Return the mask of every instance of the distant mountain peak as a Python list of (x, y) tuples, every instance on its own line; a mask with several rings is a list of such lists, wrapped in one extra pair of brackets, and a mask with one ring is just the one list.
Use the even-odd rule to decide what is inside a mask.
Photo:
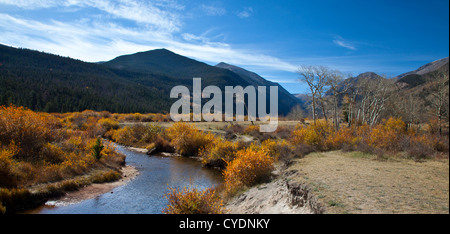
[(378, 73), (372, 72), (364, 72), (366, 73), (362, 73), (355, 78), (359, 79), (363, 78), (367, 78), (374, 79), (382, 77), (377, 74)]
[(215, 64), (216, 67), (227, 66), (231, 66), (231, 65), (224, 62), (222, 62), (218, 63), (216, 66)]
[(424, 65), (417, 69), (413, 71), (408, 72), (395, 77), (396, 79), (400, 79), (409, 75), (423, 75), (437, 70), (443, 66), (449, 63), (449, 57), (445, 57), (447, 58), (440, 59)]

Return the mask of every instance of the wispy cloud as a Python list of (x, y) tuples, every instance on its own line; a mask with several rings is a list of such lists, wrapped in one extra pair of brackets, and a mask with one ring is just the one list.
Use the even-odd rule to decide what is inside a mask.
[(266, 70), (278, 70), (294, 72), (297, 68), (289, 63), (253, 50), (238, 49), (227, 43), (213, 40), (217, 35), (208, 37), (210, 30), (199, 36), (189, 33), (162, 33), (157, 30), (152, 30), (145, 27), (127, 27), (112, 21), (102, 21), (82, 20), (66, 22), (54, 20), (46, 22), (18, 17), (0, 13), (0, 30), (2, 34), (0, 43), (14, 46), (34, 49), (92, 62), (109, 60), (121, 55), (160, 48), (166, 48), (180, 54), (213, 64), (223, 61), (237, 65), (245, 65)]
[(175, 10), (182, 10), (183, 6), (179, 5), (172, 1), (168, 0), (143, 1), (127, 0), (109, 1), (111, 0), (70, 0), (66, 1), (50, 0), (0, 0), (0, 4), (11, 5), (30, 10), (34, 9), (57, 8), (67, 8), (71, 7), (92, 8), (99, 10), (113, 17), (133, 21), (137, 23), (144, 24), (149, 27), (152, 27), (152, 30), (156, 30), (168, 32), (178, 32), (181, 26), (181, 22)]
[(225, 8), (219, 6), (209, 5), (202, 4), (200, 7), (201, 9), (206, 15), (211, 16), (222, 16), (226, 14), (227, 12)]
[(333, 43), (339, 46), (350, 50), (355, 50), (353, 51), (357, 50), (356, 46), (349, 42), (345, 40), (341, 37), (340, 36), (336, 36), (334, 40), (333, 39)]
[(254, 12), (253, 8), (251, 7), (246, 7), (241, 11), (237, 12), (236, 15), (240, 18), (248, 18), (252, 16)]

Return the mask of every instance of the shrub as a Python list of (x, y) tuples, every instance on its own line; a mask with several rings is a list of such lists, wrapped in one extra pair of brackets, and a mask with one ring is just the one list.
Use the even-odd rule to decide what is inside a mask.
[(18, 151), (17, 145), (16, 147), (13, 141), (7, 148), (0, 147), (0, 187), (15, 187), (17, 184), (17, 179), (13, 171), (13, 168), (15, 163), (13, 159), (14, 156)]
[(289, 154), (291, 150), (290, 147), (290, 146), (285, 140), (277, 141), (270, 139), (266, 140), (261, 143), (261, 148), (268, 151), (269, 155), (273, 157), (276, 161), (277, 160), (282, 156), (286, 154)]
[(332, 134), (329, 134), (326, 140), (325, 144), (327, 149), (333, 150), (340, 149), (344, 148), (344, 145), (347, 145), (351, 144), (352, 139), (354, 139), (354, 133), (352, 129), (350, 128), (345, 127), (341, 128)]
[(6, 212), (6, 206), (5, 208), (1, 202), (0, 203), (0, 215), (7, 213)]
[(210, 133), (205, 133), (198, 130), (194, 125), (190, 125), (185, 123), (175, 123), (174, 125), (166, 130), (168, 136), (172, 144), (175, 148), (177, 152), (185, 156), (198, 156), (200, 151), (207, 148), (214, 142), (215, 136)]
[(0, 204), (2, 204), (3, 208), (0, 207), (1, 211), (0, 212), (5, 212), (11, 213), (29, 206), (33, 203), (34, 199), (32, 194), (31, 194), (29, 190), (25, 189), (12, 189), (0, 188)]
[(131, 126), (127, 126), (121, 129), (116, 130), (112, 134), (108, 133), (104, 134), (107, 136), (111, 136), (111, 139), (118, 143), (128, 146), (145, 147), (149, 144), (155, 141), (157, 136), (163, 132), (160, 126), (149, 124), (136, 124)]
[(13, 107), (15, 106), (6, 107), (0, 106), (0, 145), (7, 145), (12, 141), (19, 145), (21, 150), (16, 157), (26, 160), (35, 160), (38, 156), (41, 149), (45, 143), (54, 141), (58, 138), (58, 133), (56, 130), (59, 126), (59, 121), (49, 115), (36, 113), (22, 107)]
[(61, 147), (58, 146), (52, 143), (46, 143), (42, 148), (40, 152), (40, 159), (46, 162), (54, 164), (60, 163), (64, 161), (64, 156), (65, 154)]
[(249, 147), (249, 148), (241, 150), (236, 153), (236, 159), (230, 162), (227, 167), (223, 174), (224, 176), (225, 193), (230, 195), (236, 192), (240, 189), (245, 186), (251, 186), (261, 182), (265, 181), (270, 178), (271, 173), (274, 168), (273, 164), (275, 160), (269, 154), (267, 150), (258, 149), (258, 147)]
[(98, 123), (99, 124), (107, 131), (111, 130), (112, 129), (116, 130), (119, 129), (119, 122), (115, 120), (108, 118), (103, 118), (99, 120)]
[(127, 126), (126, 127), (119, 129), (113, 132), (112, 139), (116, 142), (127, 146), (131, 146), (137, 141), (134, 137), (131, 127)]
[(104, 147), (100, 138), (97, 138), (96, 142), (93, 146), (92, 148), (92, 152), (93, 156), (97, 161), (101, 159), (102, 155), (101, 154), (104, 148)]
[(140, 135), (136, 135), (135, 133), (135, 136), (141, 143), (146, 144), (155, 141), (158, 135), (162, 134), (162, 128), (159, 126), (151, 124), (146, 124), (148, 125), (139, 126), (141, 127), (141, 131)]
[(172, 146), (170, 142), (161, 136), (158, 135), (155, 140), (154, 143), (156, 150), (156, 151), (161, 152), (173, 153), (175, 152), (175, 148)]
[(225, 169), (227, 162), (231, 162), (235, 157), (235, 155), (238, 149), (238, 144), (230, 141), (222, 140), (224, 139), (219, 139), (209, 148), (202, 151), (200, 154), (202, 157), (202, 163), (207, 166), (212, 167), (216, 167), (221, 169)]
[(105, 172), (100, 172), (94, 175), (92, 179), (92, 183), (106, 183), (116, 181), (120, 179), (122, 177), (120, 173), (116, 171), (112, 170), (109, 170)]
[(290, 135), (291, 137), (292, 132), (291, 128), (286, 127), (282, 126), (279, 126), (275, 132), (275, 134), (278, 138), (283, 139), (289, 139)]
[(223, 202), (213, 189), (199, 190), (197, 188), (189, 189), (185, 187), (183, 190), (175, 189), (169, 189), (170, 191), (166, 196), (169, 203), (167, 207), (163, 209), (163, 213), (168, 214), (221, 214), (225, 213), (225, 209), (223, 207)]
[(399, 147), (401, 140), (406, 134), (406, 124), (400, 119), (391, 118), (376, 126), (372, 129), (369, 138), (368, 144), (373, 147), (377, 148), (381, 148), (385, 150), (395, 151), (399, 151)]
[(298, 125), (292, 134), (292, 138), (291, 140), (293, 144), (301, 144), (313, 146), (320, 150), (326, 149), (325, 143), (328, 136), (334, 132), (330, 124), (325, 121), (320, 121), (320, 120), (315, 123), (306, 127), (302, 125)]

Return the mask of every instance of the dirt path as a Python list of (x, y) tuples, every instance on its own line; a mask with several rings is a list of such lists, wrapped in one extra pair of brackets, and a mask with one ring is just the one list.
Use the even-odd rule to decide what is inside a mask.
[(420, 163), (405, 159), (397, 159), (385, 161), (376, 160), (375, 156), (363, 154), (358, 152), (350, 153), (338, 152), (316, 153), (311, 154), (302, 159), (296, 160), (289, 170), (298, 170), (299, 174), (293, 180), (309, 184), (321, 203), (326, 206), (327, 213), (444, 213), (449, 214), (449, 163), (448, 159), (441, 161), (428, 161)]

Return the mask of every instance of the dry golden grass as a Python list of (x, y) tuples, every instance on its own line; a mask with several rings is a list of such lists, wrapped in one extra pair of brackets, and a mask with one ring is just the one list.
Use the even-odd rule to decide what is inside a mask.
[[(216, 133), (225, 133), (224, 129), (225, 129), (231, 124), (228, 122), (189, 122), (189, 124), (191, 124), (195, 126), (198, 130)], [(278, 121), (279, 127), (288, 127), (295, 128), (296, 125), (299, 124), (299, 121)], [(156, 122), (152, 124), (154, 124), (159, 126), (163, 128), (168, 128), (173, 126), (174, 122)], [(244, 129), (249, 126), (253, 123), (245, 121), (247, 122), (235, 122), (232, 124), (237, 124), (242, 126)], [(136, 123), (131, 122), (125, 122), (121, 124), (127, 126), (132, 125)], [(257, 121), (253, 124), (258, 126), (261, 124), (268, 124), (264, 122), (262, 122)]]
[(306, 182), (314, 188), (314, 192), (322, 204), (327, 207), (327, 213), (381, 213), (385, 214), (396, 213), (449, 213), (449, 159), (439, 160), (431, 160), (420, 163), (398, 158), (385, 161), (377, 160), (376, 156), (358, 152), (346, 153), (338, 151), (323, 153), (313, 153), (302, 159), (297, 159), (290, 168), (300, 172), (300, 176), (295, 179)]

